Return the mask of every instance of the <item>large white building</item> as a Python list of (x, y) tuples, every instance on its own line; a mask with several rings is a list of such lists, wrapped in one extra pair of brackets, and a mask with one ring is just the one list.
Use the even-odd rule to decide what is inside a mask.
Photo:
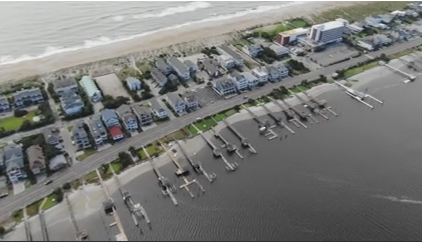
[(298, 29), (294, 29), (279, 33), (276, 38), (276, 42), (283, 46), (285, 46), (293, 42), (297, 41), (298, 38), (306, 36), (309, 32), (309, 29), (305, 28), (296, 28)]
[(309, 38), (314, 41), (319, 43), (326, 44), (336, 42), (340, 42), (342, 39), (343, 34), (346, 30), (346, 23), (345, 23), (341, 21), (333, 21), (325, 23), (312, 26), (310, 31)]

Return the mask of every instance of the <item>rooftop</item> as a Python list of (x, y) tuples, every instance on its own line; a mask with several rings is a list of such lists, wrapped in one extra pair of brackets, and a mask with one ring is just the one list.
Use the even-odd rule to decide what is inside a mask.
[(304, 34), (308, 32), (310, 30), (307, 28), (295, 28), (297, 29), (288, 30), (280, 33), (280, 34), (285, 35), (291, 35)]
[(151, 108), (153, 110), (165, 109), (164, 108), (160, 103), (159, 103), (157, 99), (153, 98), (154, 99), (150, 99), (149, 101), (151, 105), (150, 109)]
[(235, 85), (231, 80), (226, 77), (223, 77), (214, 81), (216, 85), (217, 84), (221, 85), (224, 88), (228, 88), (236, 86)]
[(73, 86), (75, 85), (76, 87), (76, 81), (74, 77), (60, 77), (54, 84), (55, 88), (60, 88)]
[(103, 124), (99, 115), (96, 115), (92, 117), (87, 121), (87, 123), (91, 133), (94, 138), (98, 138), (106, 134), (106, 130)]
[(110, 135), (113, 137), (120, 136), (118, 135), (123, 135), (123, 133), (120, 127), (116, 126), (112, 126), (114, 127), (109, 128)]
[(174, 57), (170, 57), (168, 60), (168, 62), (172, 64), (174, 67), (175, 68), (182, 73), (184, 73), (188, 71), (188, 67), (179, 60), (178, 58)]
[(18, 99), (25, 98), (31, 96), (35, 96), (42, 95), (41, 89), (39, 88), (34, 88), (36, 87), (29, 89), (24, 89), (14, 93), (13, 96), (15, 100), (20, 100)]
[(180, 97), (178, 93), (172, 92), (174, 93), (169, 93), (168, 92), (167, 97), (169, 100), (170, 104), (177, 106), (178, 105), (181, 103), (184, 103), (183, 99)]
[(323, 31), (325, 31), (342, 27), (346, 26), (345, 25), (345, 23), (338, 21), (329, 21), (331, 22), (322, 23), (324, 24), (313, 25), (312, 28), (318, 28), (322, 27), (323, 29)]
[(84, 88), (88, 95), (89, 96), (93, 96), (93, 95), (101, 92), (99, 90), (93, 79), (89, 76), (83, 76), (80, 82), (81, 82), (81, 84)]
[(229, 55), (236, 60), (241, 60), (242, 58), (237, 52), (228, 46), (224, 45), (220, 46), (220, 49), (225, 52), (225, 53)]
[(126, 80), (127, 83), (130, 84), (140, 84), (141, 82), (140, 80), (134, 77), (127, 77)]

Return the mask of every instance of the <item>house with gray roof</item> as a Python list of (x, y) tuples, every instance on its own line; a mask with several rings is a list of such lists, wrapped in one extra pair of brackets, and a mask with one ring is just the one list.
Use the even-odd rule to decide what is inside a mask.
[(10, 106), (7, 96), (1, 95), (0, 96), (0, 113), (7, 112), (11, 111)]
[(42, 130), (42, 134), (46, 143), (53, 146), (56, 146), (61, 143), (63, 139), (62, 138), (60, 134), (60, 130), (56, 128), (45, 128)]
[(166, 75), (170, 74), (172, 70), (172, 69), (166, 62), (163, 58), (157, 58), (156, 63), (155, 61), (156, 66), (160, 71)]
[(142, 105), (136, 104), (132, 106), (134, 113), (137, 117), (141, 126), (145, 126), (149, 125), (153, 123), (153, 119), (152, 114), (150, 109)]
[(391, 44), (393, 42), (391, 38), (389, 38), (385, 35), (381, 34), (375, 34), (377, 35), (367, 36), (362, 38), (357, 41), (357, 45), (365, 49), (370, 50), (370, 51), (375, 50), (383, 46)]
[(46, 163), (42, 148), (38, 145), (33, 145), (29, 147), (28, 147), (26, 151), (28, 161), (30, 170), (31, 170), (34, 175), (37, 175), (44, 171), (46, 167)]
[(226, 96), (230, 95), (235, 94), (237, 93), (236, 88), (236, 86), (232, 80), (226, 77), (222, 77), (218, 79), (213, 81), (213, 88), (222, 96)]
[(190, 78), (190, 72), (187, 66), (178, 59), (179, 58), (173, 57), (171, 57), (167, 59), (167, 64), (181, 77), (186, 80), (189, 80)]
[(5, 146), (3, 150), (3, 157), (4, 165), (7, 175), (9, 179), (12, 183), (16, 183), (23, 180), (27, 178), (27, 176), (24, 170), (24, 157), (22, 147), (19, 145), (14, 144), (10, 144), (6, 146)]
[(79, 94), (70, 92), (63, 92), (60, 98), (60, 100), (61, 106), (66, 115), (67, 116), (71, 116), (80, 113), (82, 110), (83, 112), (84, 104)]
[(226, 45), (222, 45), (217, 48), (219, 53), (222, 54), (224, 54), (230, 56), (234, 61), (236, 66), (242, 66), (244, 65), (244, 61), (240, 54), (235, 51), (235, 50), (230, 47)]
[(174, 93), (168, 93), (166, 99), (175, 112), (179, 115), (187, 114), (186, 113), (186, 104), (182, 98), (180, 97), (178, 93), (172, 92)]
[(186, 104), (187, 109), (191, 110), (192, 111), (196, 110), (200, 107), (198, 99), (194, 93), (191, 93), (189, 92), (185, 94), (184, 93), (183, 98)]
[(101, 119), (101, 116), (99, 115), (95, 115), (91, 117), (86, 121), (86, 122), (92, 137), (96, 145), (99, 145), (103, 144), (108, 141), (108, 136), (107, 131)]
[(83, 121), (79, 121), (75, 123), (72, 130), (73, 136), (73, 140), (78, 149), (86, 149), (91, 147), (92, 146), (89, 139), (89, 136), (84, 127), (84, 123)]
[(116, 126), (120, 126), (120, 122), (118, 116), (114, 110), (110, 109), (105, 109), (101, 111), (101, 114), (102, 120), (107, 128), (110, 128)]
[(244, 91), (246, 91), (248, 88), (248, 83), (246, 79), (243, 74), (242, 74), (237, 71), (233, 71), (233, 72), (229, 74), (229, 78), (233, 81), (235, 85), (237, 90), (241, 92)]
[(122, 120), (126, 130), (131, 131), (137, 130), (138, 128), (138, 123), (135, 115), (132, 111), (131, 107), (125, 103), (118, 108), (117, 107), (116, 112), (120, 118)]
[(174, 85), (177, 85), (179, 83), (179, 79), (178, 76), (174, 75), (175, 74), (170, 74), (168, 77), (168, 81)]
[(268, 81), (271, 82), (275, 82), (279, 80), (280, 76), (278, 71), (275, 67), (268, 65), (266, 66), (265, 67), (266, 71), (268, 74)]
[(273, 66), (273, 68), (274, 68), (278, 71), (279, 75), (279, 78), (285, 78), (289, 76), (289, 69), (285, 66), (287, 65), (281, 64), (275, 64), (271, 66)]
[(55, 93), (61, 96), (66, 93), (76, 93), (80, 90), (78, 90), (78, 86), (74, 77), (61, 77), (55, 82), (54, 83), (54, 87)]
[(192, 73), (196, 72), (198, 69), (197, 65), (195, 63), (190, 60), (185, 60), (183, 63), (187, 66), (189, 71)]
[(14, 93), (13, 96), (14, 103), (17, 108), (21, 108), (27, 106), (40, 103), (40, 102), (44, 101), (44, 97), (43, 96), (40, 88), (34, 87), (35, 88), (28, 89), (24, 89)]
[(155, 119), (160, 120), (169, 118), (168, 117), (167, 110), (159, 103), (157, 99), (151, 99), (149, 100), (150, 104), (150, 108), (155, 118)]
[(68, 164), (66, 159), (64, 155), (58, 155), (49, 160), (49, 166), (50, 170), (55, 171), (59, 170), (68, 166)]
[(153, 79), (160, 87), (162, 87), (166, 84), (168, 80), (166, 76), (157, 68), (152, 68), (150, 72)]
[(251, 72), (243, 72), (243, 76), (244, 76), (248, 84), (248, 88), (251, 89), (252, 89), (258, 86), (259, 82), (259, 81), (258, 77), (254, 76)]
[(282, 56), (290, 54), (289, 53), (289, 52), (288, 48), (285, 47), (280, 45), (272, 44), (268, 47), (278, 56)]
[(134, 77), (129, 77), (125, 79), (126, 83), (126, 84), (129, 90), (134, 91), (141, 90), (142, 86), (141, 85), (141, 81), (138, 79)]
[(102, 94), (94, 80), (89, 76), (83, 76), (80, 82), (81, 87), (82, 87), (90, 100), (95, 103), (99, 102), (103, 99)]
[(252, 57), (256, 57), (260, 51), (261, 52), (263, 50), (261, 46), (261, 45), (256, 44), (253, 44), (249, 45), (245, 45), (242, 47), (242, 51), (246, 53), (247, 54)]
[(216, 60), (208, 58), (206, 58), (202, 60), (202, 64), (204, 65), (204, 68), (208, 75), (212, 78), (216, 78), (220, 76), (221, 76), (222, 73), (220, 72), (218, 67), (218, 63)]

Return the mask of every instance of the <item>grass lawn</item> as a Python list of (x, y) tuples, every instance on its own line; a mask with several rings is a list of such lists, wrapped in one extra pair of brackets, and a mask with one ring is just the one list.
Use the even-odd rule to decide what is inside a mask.
[[(207, 118), (195, 123), (195, 125), (198, 129), (202, 131), (206, 131), (217, 125), (217, 123), (213, 120), (211, 118)], [(195, 135), (199, 132), (191, 125), (189, 127), (189, 131), (194, 135)]]
[(231, 109), (227, 111), (223, 114), (227, 117), (229, 117), (237, 113), (238, 112), (234, 109)]
[(31, 217), (37, 214), (38, 214), (39, 210), (39, 208), (43, 200), (42, 198), (41, 200), (37, 201), (26, 207), (26, 209), (28, 217)]
[(72, 189), (77, 190), (82, 184), (81, 179), (76, 179), (78, 180), (73, 180), (75, 181), (71, 182), (71, 185)]
[(92, 155), (96, 153), (96, 150), (90, 149), (86, 149), (88, 150), (84, 150), (84, 154), (80, 155), (77, 157), (79, 161), (81, 161)]
[(56, 195), (54, 194), (50, 194), (47, 198), (41, 209), (45, 211), (46, 210), (58, 204), (56, 197)]
[(20, 223), (23, 218), (23, 210), (21, 209), (19, 210), (17, 210), (13, 212), (13, 217), (15, 222)]
[(282, 24), (277, 24), (279, 25), (258, 28), (259, 29), (254, 30), (254, 32), (263, 33), (265, 33), (264, 32), (274, 36), (276, 36), (278, 33), (287, 31), (293, 29), (294, 29), (294, 27), (290, 25)]
[(90, 183), (90, 181), (95, 181), (95, 183), (98, 178), (98, 176), (95, 170), (91, 172), (86, 175), (85, 176), (84, 178), (85, 182)]
[(290, 21), (290, 24), (294, 25), (295, 27), (300, 28), (308, 27), (310, 25), (304, 20), (300, 19), (296, 19), (292, 21)]
[(31, 183), (29, 180), (26, 180), (24, 184), (25, 185), (25, 189), (29, 188), (32, 184)]
[(295, 93), (299, 93), (302, 92), (303, 89), (305, 91), (311, 89), (308, 87), (300, 85), (299, 88), (295, 87), (291, 88), (289, 88), (289, 90)]
[(17, 118), (17, 117), (12, 116), (1, 119), (0, 120), (0, 127), (3, 127), (7, 131), (19, 129), (23, 122), (27, 120), (31, 121), (32, 123), (33, 119), (36, 115), (36, 110), (31, 110), (33, 111), (29, 111), (28, 114), (22, 117)]
[[(150, 145), (145, 148), (147, 152), (150, 156), (152, 156), (159, 152), (159, 149), (154, 145)], [(138, 155), (140, 158), (141, 159), (145, 159), (147, 158), (146, 154), (145, 154), (143, 149), (140, 149), (138, 153)]]
[(69, 132), (72, 132), (73, 128), (73, 125), (69, 126), (67, 128)]
[(240, 108), (241, 110), (247, 108), (251, 107), (252, 105), (250, 103), (246, 103), (240, 106)]
[(212, 117), (214, 118), (217, 122), (219, 122), (226, 118), (226, 115), (224, 114), (218, 114)]
[(166, 120), (158, 120), (155, 122), (158, 126), (159, 125), (168, 121), (170, 120), (168, 119)]
[[(120, 160), (115, 160), (117, 161), (113, 161), (111, 164), (111, 166), (115, 173), (118, 174), (120, 173), (122, 169), (122, 164), (118, 161)], [(107, 170), (107, 174), (113, 174), (112, 170), (110, 168)]]
[(388, 56), (389, 59), (394, 59), (399, 58), (403, 56), (408, 55), (416, 51), (415, 49), (407, 49), (409, 50), (405, 50), (401, 52)]
[(377, 61), (373, 61), (375, 62), (372, 62), (362, 66), (353, 68), (346, 71), (344, 75), (345, 78), (348, 78), (363, 72), (365, 71), (373, 68), (379, 66), (379, 63)]

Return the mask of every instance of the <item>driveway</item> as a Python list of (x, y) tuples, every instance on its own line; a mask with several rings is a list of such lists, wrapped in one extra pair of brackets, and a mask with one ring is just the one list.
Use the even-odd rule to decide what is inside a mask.
[(23, 192), (25, 189), (25, 182), (23, 181), (24, 182), (13, 183), (13, 191), (14, 195), (16, 195)]

